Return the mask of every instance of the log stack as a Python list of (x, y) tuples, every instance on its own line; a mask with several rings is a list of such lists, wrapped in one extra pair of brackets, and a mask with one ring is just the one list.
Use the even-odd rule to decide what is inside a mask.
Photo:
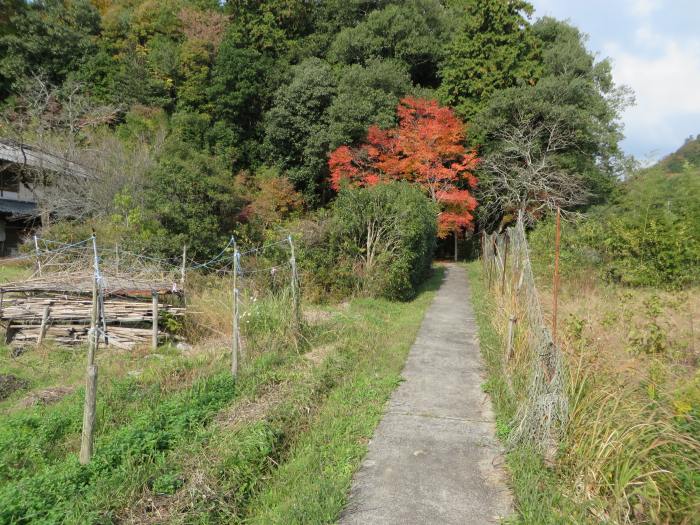
[[(39, 343), (43, 340), (52, 340), (60, 345), (71, 346), (87, 343), (92, 307), (92, 281), (89, 275), (80, 275), (66, 281), (65, 276), (58, 280), (50, 277), (0, 285), (0, 323), (4, 323), (6, 334), (5, 343), (16, 346)], [(154, 295), (158, 296), (157, 313), (159, 323), (158, 336), (159, 341), (172, 337), (165, 328), (163, 318), (182, 318), (185, 313), (182, 290), (172, 282), (145, 282), (127, 278), (105, 278), (103, 290), (103, 314), (99, 324), (101, 329), (100, 344), (127, 349), (152, 343), (154, 331), (153, 325)]]

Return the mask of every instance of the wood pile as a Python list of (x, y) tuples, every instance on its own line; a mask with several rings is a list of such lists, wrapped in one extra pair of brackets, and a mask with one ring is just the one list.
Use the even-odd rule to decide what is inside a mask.
[[(90, 277), (80, 275), (69, 281), (52, 280), (50, 277), (0, 285), (0, 322), (5, 325), (6, 343), (16, 346), (39, 343), (43, 340), (52, 340), (61, 345), (73, 346), (87, 343), (92, 310), (92, 282)], [(105, 278), (103, 308), (98, 326), (107, 333), (100, 333), (100, 345), (104, 345), (127, 349), (152, 343), (154, 334), (153, 321), (155, 303), (159, 326), (157, 334), (159, 341), (170, 337), (162, 323), (163, 317), (180, 318), (186, 313), (182, 301), (183, 291), (171, 282), (142, 282), (126, 278)], [(158, 297), (157, 304), (152, 298), (155, 293)]]

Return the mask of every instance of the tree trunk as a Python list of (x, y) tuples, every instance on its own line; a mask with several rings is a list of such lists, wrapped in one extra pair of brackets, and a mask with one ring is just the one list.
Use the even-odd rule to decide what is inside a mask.
[(458, 232), (456, 229), (454, 232), (454, 261), (457, 262), (458, 260)]

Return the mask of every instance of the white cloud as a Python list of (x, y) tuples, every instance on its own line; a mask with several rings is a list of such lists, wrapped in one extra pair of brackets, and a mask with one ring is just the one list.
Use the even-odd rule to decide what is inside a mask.
[(637, 33), (636, 37), (643, 40), (646, 48), (653, 49), (654, 54), (628, 51), (617, 44), (607, 44), (606, 53), (613, 57), (613, 75), (616, 83), (629, 85), (635, 91), (636, 105), (625, 112), (624, 119), (627, 135), (648, 143), (655, 143), (664, 149), (678, 141), (679, 130), (674, 123), (681, 118), (696, 117), (700, 129), (700, 40), (693, 38), (680, 40), (653, 33), (649, 28), (643, 27)]
[(660, 7), (661, 1), (659, 0), (627, 0), (627, 3), (631, 12), (634, 16), (643, 17), (647, 17), (650, 15)]

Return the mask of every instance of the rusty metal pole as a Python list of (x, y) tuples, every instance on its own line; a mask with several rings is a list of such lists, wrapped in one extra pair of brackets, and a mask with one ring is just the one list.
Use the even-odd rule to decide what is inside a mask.
[(558, 206), (556, 216), (555, 239), (555, 256), (553, 282), (553, 305), (552, 328), (552, 339), (556, 344), (557, 334), (558, 299), (560, 279), (559, 272), (560, 246), (561, 229), (560, 222), (560, 209)]

